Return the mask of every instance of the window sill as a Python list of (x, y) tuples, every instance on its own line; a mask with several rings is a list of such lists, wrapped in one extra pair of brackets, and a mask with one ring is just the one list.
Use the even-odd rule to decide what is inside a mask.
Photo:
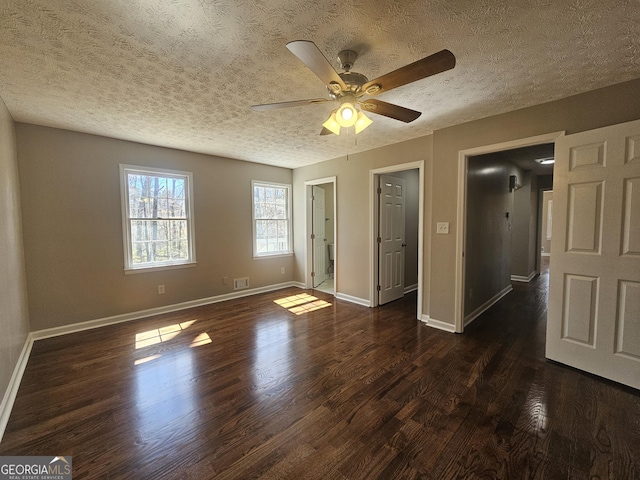
[(167, 265), (163, 265), (150, 267), (126, 268), (124, 270), (125, 275), (137, 274), (142, 273), (147, 273), (186, 268), (191, 268), (197, 266), (197, 262), (190, 262), (186, 263)]
[(267, 254), (263, 255), (254, 255), (253, 258), (255, 260), (271, 259), (276, 258), (289, 257), (293, 256), (293, 252), (288, 252), (290, 253)]

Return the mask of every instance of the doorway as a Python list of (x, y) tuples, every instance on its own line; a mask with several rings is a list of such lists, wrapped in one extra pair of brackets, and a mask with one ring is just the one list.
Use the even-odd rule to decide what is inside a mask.
[[(532, 236), (531, 229), (538, 229), (538, 212), (532, 212), (531, 193), (537, 193), (536, 177), (514, 164), (512, 172), (505, 164), (498, 168), (483, 168), (481, 164), (470, 167), (470, 160), (474, 157), (521, 149), (553, 144), (564, 132), (557, 132), (549, 134), (461, 151), (459, 157), (457, 236), (455, 310), (455, 332), (462, 333), (467, 325), (512, 290), (510, 281), (529, 281), (539, 270), (538, 236)], [(490, 188), (501, 191), (504, 201), (490, 212), (488, 217), (476, 224), (478, 219), (477, 205), (484, 202), (476, 201), (477, 185), (481, 184), (483, 175), (491, 176), (497, 173), (503, 173), (494, 177), (502, 179)], [(483, 245), (483, 239), (490, 244), (492, 232), (499, 232), (508, 257), (496, 270), (486, 269), (480, 264), (484, 261), (488, 268), (495, 265), (487, 260)], [(522, 247), (522, 242), (513, 238), (514, 212), (519, 205), (530, 209), (525, 217), (521, 215), (518, 221), (524, 229), (523, 237), (527, 239), (522, 252), (515, 252), (518, 262), (522, 263), (522, 271), (515, 275), (511, 264), (516, 263), (510, 251)], [(524, 189), (525, 196), (517, 200), (518, 189), (526, 185), (528, 189)], [(467, 196), (474, 199), (472, 206), (467, 203)], [(489, 234), (477, 236), (478, 231)], [(537, 209), (537, 202), (533, 208)]]
[(337, 259), (337, 229), (336, 214), (337, 210), (336, 177), (329, 177), (305, 182), (306, 194), (306, 207), (307, 217), (306, 226), (307, 250), (305, 287), (322, 291), (335, 296), (337, 281), (336, 275)]
[[(380, 293), (385, 283), (384, 275), (390, 272), (381, 259), (383, 236), (381, 236), (381, 212), (379, 196), (380, 180), (385, 177), (401, 181), (389, 186), (395, 190), (402, 181), (406, 181), (407, 193), (405, 200), (405, 220), (402, 225), (404, 229), (404, 241), (394, 241), (399, 245), (391, 245), (391, 252), (388, 256), (403, 257), (402, 263), (397, 262), (392, 266), (391, 270), (395, 269), (395, 278), (401, 280), (400, 293), (400, 297), (409, 292), (417, 291), (417, 318), (422, 320), (423, 298), (423, 231), (424, 179), (423, 162), (414, 162), (382, 168), (370, 171), (370, 290), (371, 306), (375, 307), (384, 304), (386, 300)], [(402, 274), (398, 273), (398, 268), (403, 269)]]

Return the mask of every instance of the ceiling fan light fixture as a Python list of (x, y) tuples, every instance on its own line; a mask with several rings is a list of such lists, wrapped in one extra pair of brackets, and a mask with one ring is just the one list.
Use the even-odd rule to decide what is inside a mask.
[(337, 120), (336, 115), (337, 110), (334, 110), (329, 117), (323, 124), (323, 128), (324, 127), (333, 133), (337, 135), (340, 135), (340, 125)]
[(369, 119), (362, 111), (358, 111), (357, 119), (355, 123), (355, 134), (359, 133), (373, 123), (371, 119)]
[(353, 126), (356, 122), (358, 113), (354, 106), (349, 102), (344, 102), (337, 111), (336, 115), (336, 119), (340, 126), (345, 127), (349, 127)]

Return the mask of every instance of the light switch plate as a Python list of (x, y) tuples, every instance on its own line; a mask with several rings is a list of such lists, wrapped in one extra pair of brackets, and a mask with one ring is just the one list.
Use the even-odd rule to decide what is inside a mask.
[(437, 222), (437, 234), (448, 234), (449, 232), (449, 222)]

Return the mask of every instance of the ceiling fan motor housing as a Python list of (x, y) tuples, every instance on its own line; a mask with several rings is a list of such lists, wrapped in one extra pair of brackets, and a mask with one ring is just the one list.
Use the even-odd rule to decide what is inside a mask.
[(340, 67), (347, 72), (350, 71), (353, 66), (358, 55), (356, 51), (350, 50), (341, 50), (338, 55), (338, 60)]

